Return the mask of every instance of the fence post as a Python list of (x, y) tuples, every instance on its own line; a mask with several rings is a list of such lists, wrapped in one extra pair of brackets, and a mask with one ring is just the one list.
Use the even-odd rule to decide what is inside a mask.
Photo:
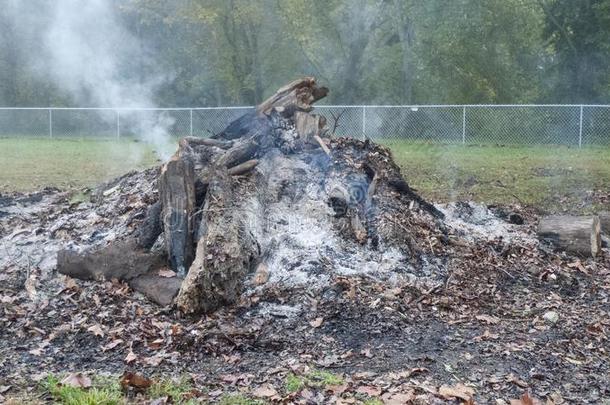
[(579, 128), (579, 148), (582, 148), (582, 142), (583, 124), (583, 105), (581, 105), (580, 108)]
[(190, 135), (192, 138), (193, 134), (193, 109), (190, 109)]
[(52, 114), (52, 110), (50, 107), (48, 111), (49, 113), (49, 137), (52, 138), (53, 138), (53, 130)]
[(462, 143), (465, 144), (466, 132), (466, 106), (463, 106), (463, 114), (462, 136)]
[(366, 106), (362, 106), (362, 139), (365, 140), (366, 138)]
[(120, 110), (116, 110), (116, 138), (119, 139), (120, 139)]

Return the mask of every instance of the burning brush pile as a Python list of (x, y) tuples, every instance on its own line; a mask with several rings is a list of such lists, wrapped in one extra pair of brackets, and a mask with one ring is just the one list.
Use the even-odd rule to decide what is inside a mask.
[[(39, 235), (27, 233), (29, 244), (38, 247), (27, 256), (38, 268), (50, 270), (55, 267), (60, 273), (82, 279), (121, 280), (163, 306), (174, 302), (184, 313), (209, 312), (255, 293), (259, 295), (269, 289), (302, 289), (322, 291), (333, 277), (355, 274), (380, 280), (410, 282), (415, 288), (428, 290), (444, 280), (444, 258), (434, 253), (431, 241), (448, 241), (442, 213), (411, 190), (403, 178), (388, 149), (372, 143), (342, 138), (331, 140), (324, 117), (312, 113), (312, 103), (327, 95), (327, 89), (317, 86), (313, 78), (303, 78), (285, 86), (251, 113), (229, 124), (225, 130), (210, 139), (183, 138), (175, 155), (160, 168), (126, 175), (99, 188), (89, 203), (70, 209), (38, 216), (42, 221)], [(37, 197), (47, 203), (32, 206), (30, 210), (56, 205), (61, 197), (54, 193), (43, 193)], [(6, 257), (18, 257), (19, 244), (12, 244), (14, 252)]]
[[(280, 290), (297, 301), (305, 293), (321, 295), (339, 278), (354, 276), (428, 292), (445, 283), (453, 248), (477, 243), (477, 237), (499, 239), (501, 248), (516, 230), (484, 209), (473, 221), (474, 209), (458, 205), (438, 208), (424, 200), (409, 187), (387, 148), (365, 141), (331, 137), (324, 117), (312, 113), (312, 104), (326, 95), (328, 89), (317, 86), (313, 77), (293, 81), (257, 107), (256, 111), (230, 123), (225, 130), (209, 139), (183, 138), (172, 158), (161, 167), (126, 175), (98, 188), (89, 202), (66, 202), (66, 195), (49, 190), (27, 198), (37, 200), (5, 203), (4, 214), (14, 218), (4, 225), (16, 228), (4, 238), (5, 254), (0, 265), (28, 268), (28, 277), (38, 277), (35, 272), (58, 272), (78, 279), (123, 281), (161, 305), (175, 304), (184, 313), (204, 313), (245, 300), (276, 296)], [(536, 239), (518, 230), (518, 238), (534, 247)], [(16, 224), (27, 216), (30, 226), (19, 228)]]

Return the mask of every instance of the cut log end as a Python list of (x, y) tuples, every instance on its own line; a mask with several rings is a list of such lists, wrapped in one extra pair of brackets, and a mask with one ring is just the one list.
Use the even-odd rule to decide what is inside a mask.
[(562, 250), (568, 253), (584, 256), (596, 257), (601, 252), (601, 231), (600, 220), (598, 216), (575, 217), (576, 216), (552, 216), (541, 219), (538, 229), (538, 236), (540, 240), (549, 243), (557, 249)]

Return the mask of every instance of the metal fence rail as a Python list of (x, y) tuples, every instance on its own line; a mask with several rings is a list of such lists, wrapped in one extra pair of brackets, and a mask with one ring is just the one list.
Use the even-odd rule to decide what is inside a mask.
[[(471, 144), (558, 145), (582, 146), (591, 145), (610, 145), (610, 105), (415, 105), (411, 106), (355, 105), (323, 105), (315, 107), (317, 112), (326, 116), (332, 127), (335, 117), (340, 116), (336, 135), (388, 140), (410, 140), (442, 143)], [(188, 135), (205, 137), (219, 132), (232, 120), (248, 112), (253, 111), (253, 107), (213, 107), (209, 108), (0, 108), (0, 137), (100, 138), (138, 137), (156, 130), (174, 137), (180, 137)]]

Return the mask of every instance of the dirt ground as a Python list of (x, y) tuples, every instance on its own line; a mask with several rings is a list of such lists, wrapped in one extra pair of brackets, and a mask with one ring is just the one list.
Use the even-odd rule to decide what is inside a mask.
[[(610, 403), (610, 367), (608, 353), (610, 297), (610, 255), (607, 249), (596, 259), (575, 258), (534, 245), (497, 239), (489, 242), (444, 246), (431, 243), (430, 250), (446, 249), (451, 260), (450, 272), (443, 286), (422, 293), (408, 285), (389, 285), (363, 276), (335, 277), (321, 295), (302, 297), (303, 291), (278, 290), (275, 295), (267, 291), (264, 297), (251, 296), (236, 305), (207, 316), (185, 317), (170, 308), (159, 308), (118, 282), (97, 283), (70, 279), (52, 272), (40, 272), (33, 266), (26, 272), (10, 264), (0, 270), (0, 401), (27, 396), (45, 402), (51, 399), (40, 391), (40, 381), (48, 374), (84, 372), (94, 375), (120, 376), (126, 369), (149, 376), (188, 376), (196, 389), (193, 399), (215, 403), (231, 392), (268, 403), (502, 403), (531, 404), (537, 400), (550, 404)], [(314, 370), (327, 371), (341, 378), (334, 384), (304, 384), (295, 390), (286, 387), (289, 376), (306, 377)], [(525, 217), (522, 233), (531, 236), (539, 215), (534, 209), (507, 207)], [(311, 304), (296, 309), (289, 304), (295, 295)], [(1, 218), (4, 236), (12, 232), (7, 217)], [(607, 202), (608, 194), (595, 197)]]

